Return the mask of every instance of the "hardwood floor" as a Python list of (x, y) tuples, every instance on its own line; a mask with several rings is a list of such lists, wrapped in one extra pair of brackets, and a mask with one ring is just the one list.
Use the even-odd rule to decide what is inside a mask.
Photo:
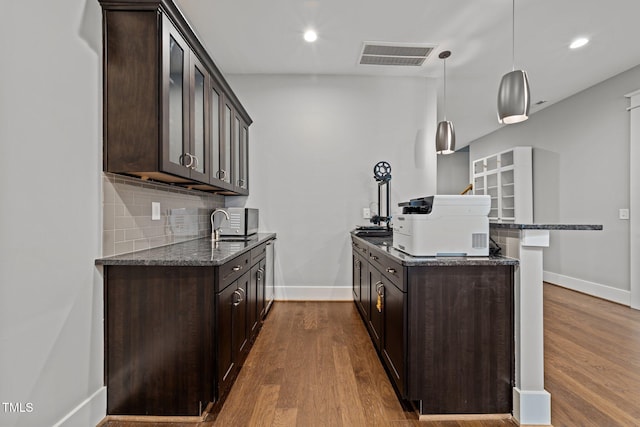
[(545, 357), (545, 387), (552, 395), (552, 424), (556, 427), (576, 426), (593, 427), (640, 426), (640, 311), (545, 283), (544, 288)]
[[(401, 407), (353, 303), (307, 302), (281, 302), (275, 304), (216, 421), (196, 424), (176, 423), (108, 422), (106, 427), (207, 427), (230, 426), (360, 426), (497, 427), (517, 426), (514, 421), (418, 422), (416, 414)], [(545, 283), (545, 386), (552, 396), (552, 424), (556, 427), (589, 427), (640, 426), (640, 312), (629, 308)]]

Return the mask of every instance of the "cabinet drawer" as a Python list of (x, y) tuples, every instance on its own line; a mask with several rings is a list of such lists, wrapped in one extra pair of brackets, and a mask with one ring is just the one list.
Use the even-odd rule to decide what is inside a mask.
[(377, 268), (393, 283), (402, 291), (406, 291), (404, 281), (404, 268), (402, 264), (379, 252), (371, 250), (369, 250), (369, 262)]
[(250, 260), (251, 254), (248, 252), (235, 258), (219, 267), (219, 275), (220, 283), (219, 290), (226, 288), (230, 284), (250, 269)]
[(361, 244), (354, 242), (353, 241), (352, 247), (353, 251), (365, 257), (367, 257), (368, 253), (368, 251), (367, 247)]
[(266, 256), (266, 249), (267, 243), (263, 243), (250, 251), (251, 257), (251, 265), (254, 265)]

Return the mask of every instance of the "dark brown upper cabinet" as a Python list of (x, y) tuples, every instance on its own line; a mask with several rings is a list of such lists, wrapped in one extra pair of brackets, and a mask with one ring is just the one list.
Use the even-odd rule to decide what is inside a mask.
[(248, 128), (252, 121), (222, 75), (173, 2), (169, 0), (148, 1), (99, 0), (103, 9), (104, 75), (104, 171), (119, 173), (181, 185), (191, 188), (231, 195), (248, 194)]

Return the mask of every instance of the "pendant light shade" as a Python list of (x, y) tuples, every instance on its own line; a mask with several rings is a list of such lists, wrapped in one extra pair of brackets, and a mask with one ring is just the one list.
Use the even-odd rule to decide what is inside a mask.
[(436, 133), (436, 154), (452, 154), (455, 150), (455, 133), (452, 121), (446, 120), (446, 59), (451, 55), (451, 51), (444, 51), (439, 54), (439, 58), (444, 60), (443, 63), (444, 73), (443, 71), (444, 79), (444, 120), (438, 123)]
[(452, 122), (444, 120), (438, 123), (436, 134), (436, 150), (437, 154), (449, 154), (455, 152), (455, 133)]
[(500, 83), (497, 100), (498, 110), (498, 118), (500, 123), (511, 124), (527, 120), (530, 108), (530, 92), (527, 74), (524, 70), (515, 70), (504, 75)]
[(528, 119), (530, 107), (530, 91), (527, 74), (524, 70), (515, 70), (515, 0), (512, 0), (512, 60), (513, 66), (512, 71), (504, 75), (501, 80), (498, 92), (497, 101), (497, 113), (499, 123), (510, 124), (521, 122)]

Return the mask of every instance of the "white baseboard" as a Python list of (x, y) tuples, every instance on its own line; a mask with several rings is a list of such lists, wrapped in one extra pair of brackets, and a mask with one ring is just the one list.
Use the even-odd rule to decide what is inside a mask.
[(631, 301), (630, 291), (627, 291), (605, 285), (554, 273), (545, 271), (543, 273), (543, 280), (547, 282), (580, 292), (597, 297), (610, 301), (628, 306), (630, 306), (630, 299)]
[(353, 299), (352, 287), (322, 286), (284, 286), (282, 287), (275, 287), (275, 299), (283, 301), (352, 301)]
[(79, 427), (96, 426), (106, 415), (106, 405), (107, 401), (106, 394), (106, 387), (101, 387), (91, 396), (85, 400), (54, 425), (52, 427)]
[(551, 426), (551, 395), (545, 390), (537, 391), (523, 390), (513, 387), (513, 414), (519, 425), (530, 425)]

